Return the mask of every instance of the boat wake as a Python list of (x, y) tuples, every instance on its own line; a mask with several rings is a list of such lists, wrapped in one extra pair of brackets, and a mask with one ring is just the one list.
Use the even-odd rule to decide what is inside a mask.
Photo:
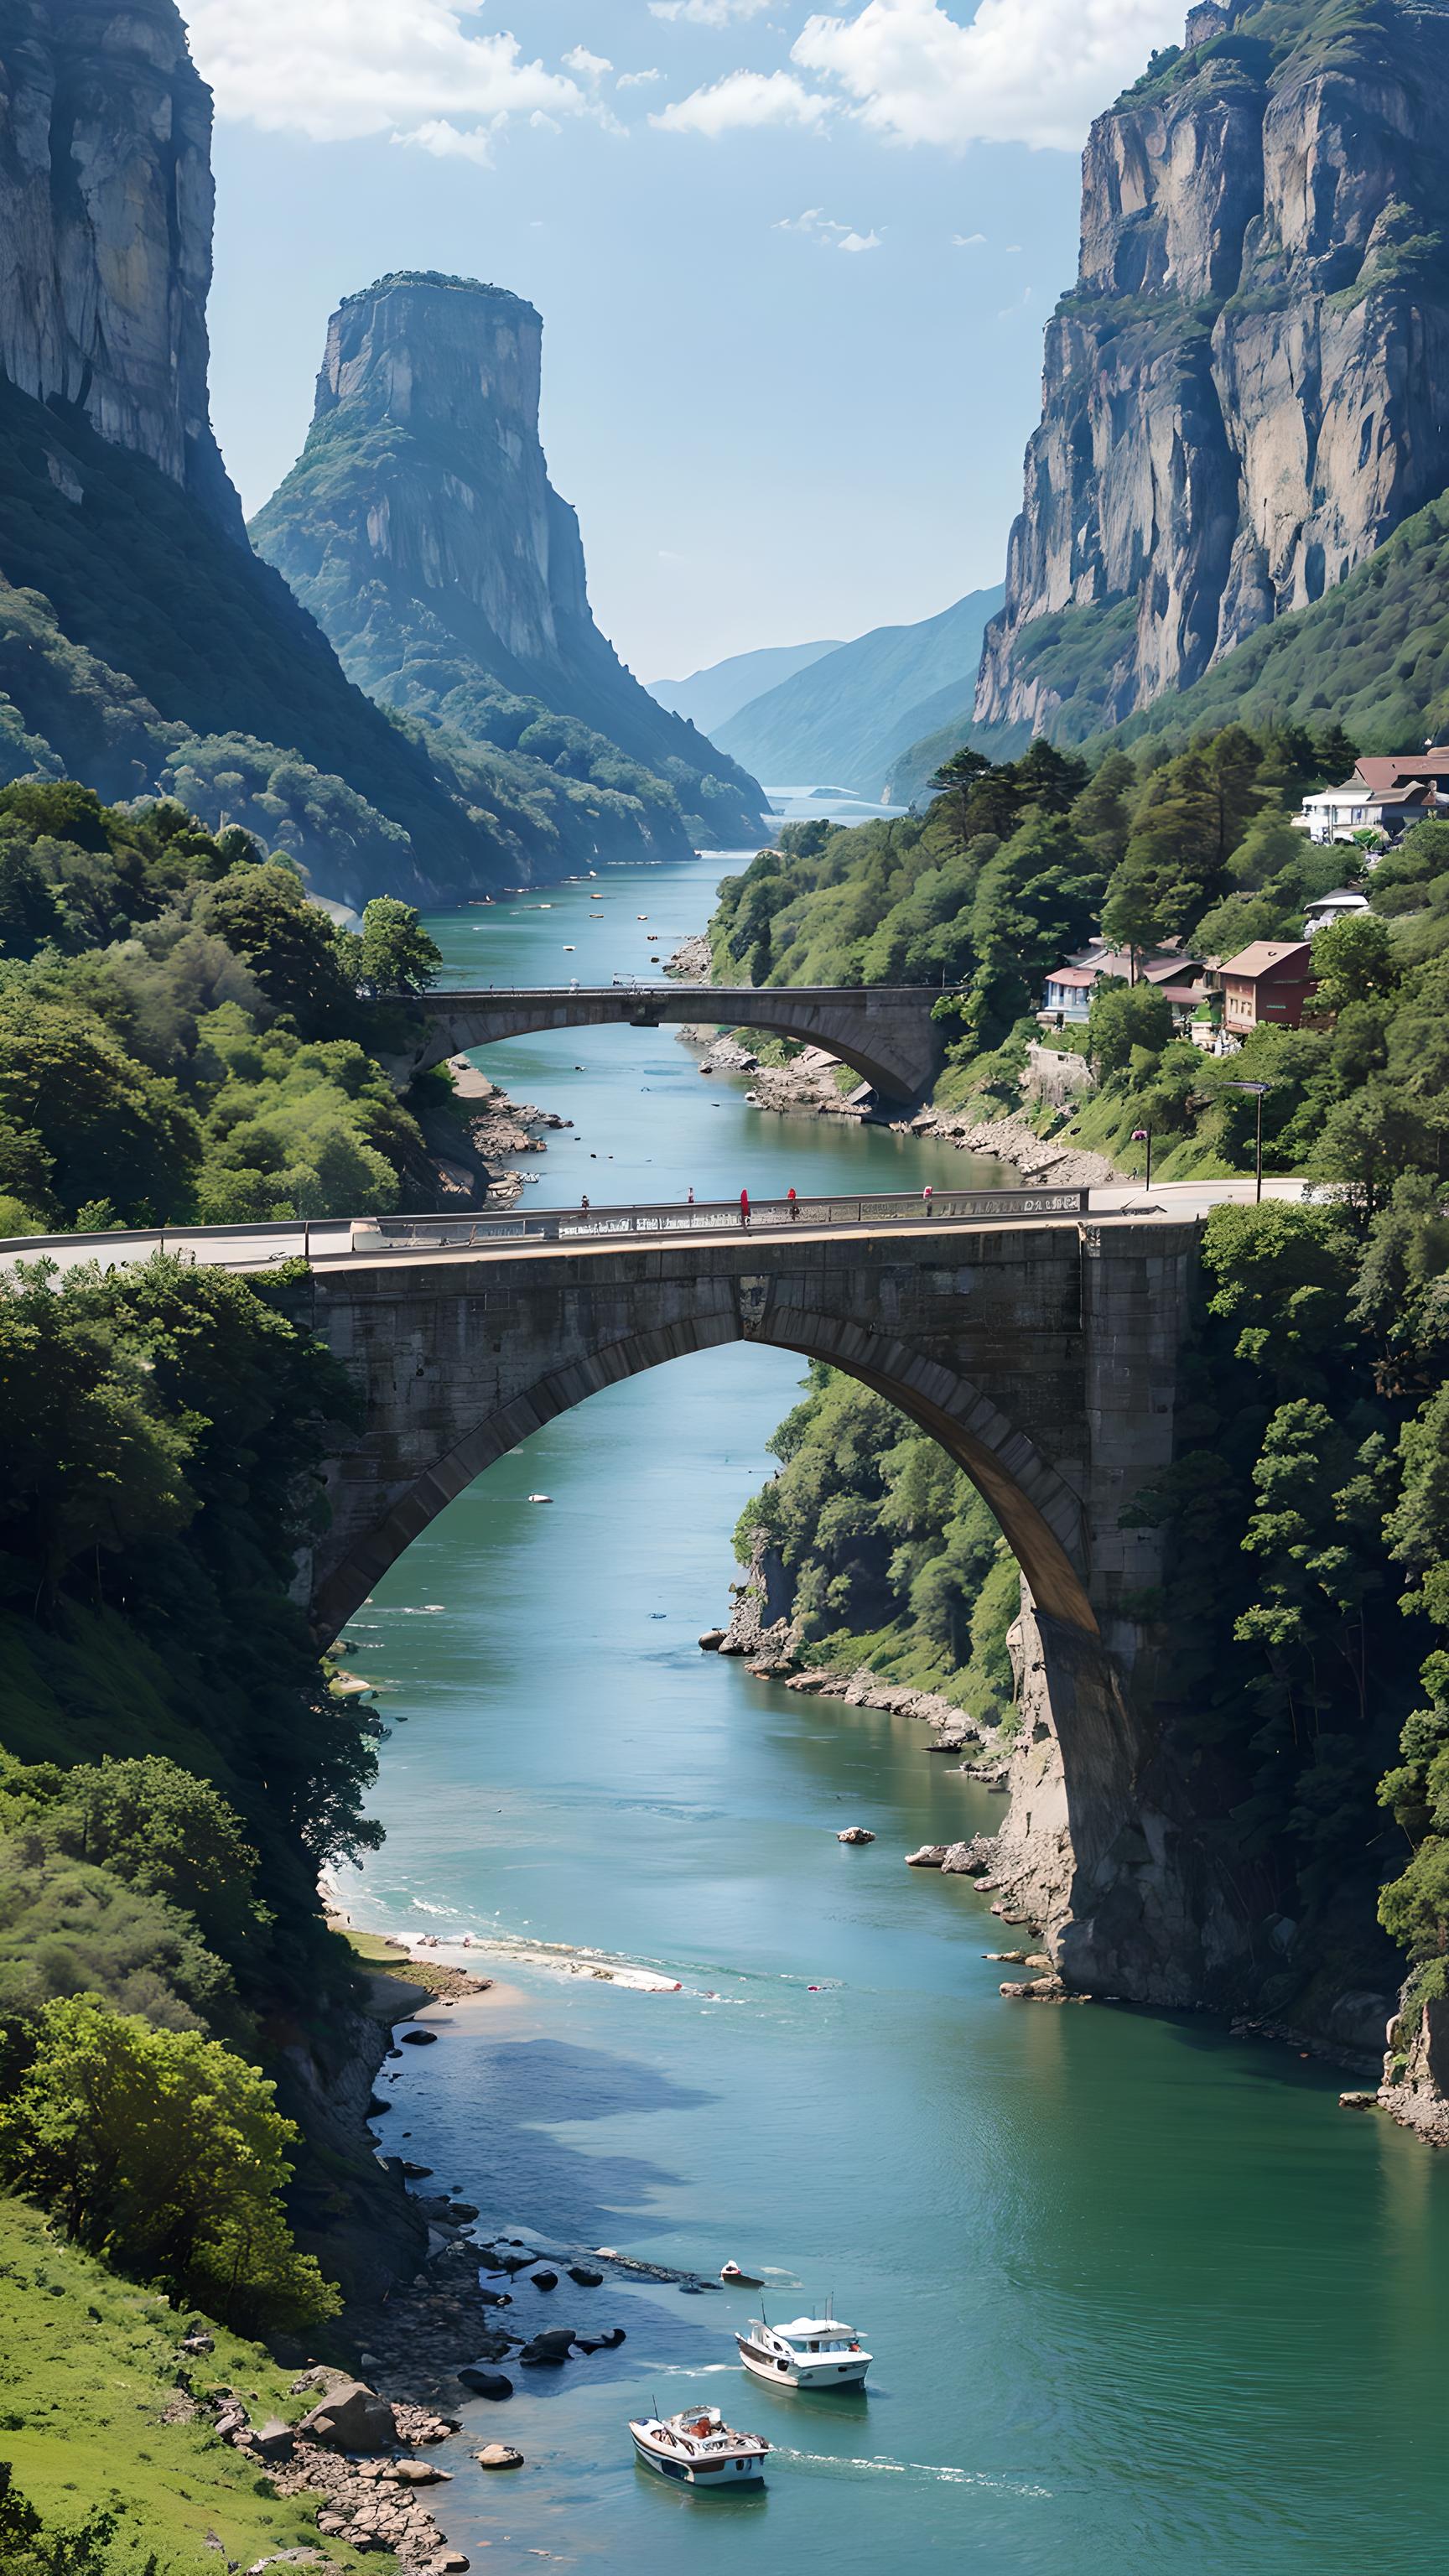
[(803, 2453), (777, 2443), (771, 2446), (773, 2459), (805, 2468), (860, 2475), (901, 2475), (935, 2482), (973, 2487), (1031, 2499), (1048, 2499), (1054, 2491), (1044, 2487), (990, 2473), (970, 2471), (952, 2466), (894, 2461), (883, 2456), (855, 2457)]

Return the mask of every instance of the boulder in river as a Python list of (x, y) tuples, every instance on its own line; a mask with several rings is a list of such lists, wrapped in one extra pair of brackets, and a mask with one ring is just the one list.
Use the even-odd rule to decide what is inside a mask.
[(574, 2340), (573, 2329), (560, 2329), (543, 2330), (526, 2344), (519, 2355), (520, 2364), (529, 2367), (561, 2367), (569, 2357)]
[(924, 1845), (906, 1857), (906, 1866), (916, 1868), (942, 1869), (945, 1863), (948, 1847), (941, 1845)]
[(400, 2042), (407, 2045), (422, 2046), (435, 2043), (438, 2033), (434, 2030), (426, 2028), (413, 2028), (399, 2034)]
[(513, 2469), (524, 2464), (522, 2453), (512, 2446), (501, 2444), (490, 2444), (485, 2446), (474, 2455), (479, 2465), (486, 2470), (495, 2471)]
[(504, 2373), (474, 2365), (468, 2365), (461, 2368), (456, 2374), (461, 2384), (472, 2393), (493, 2402), (503, 2402), (513, 2396), (513, 2382)]
[(599, 2351), (616, 2349), (626, 2341), (625, 2330), (617, 2327), (599, 2337), (588, 2339), (581, 2337), (575, 2338), (578, 2350), (589, 2355)]
[(601, 2272), (586, 2265), (580, 2264), (568, 2266), (568, 2278), (578, 2286), (594, 2288), (603, 2285), (604, 2276)]
[(867, 1845), (873, 1843), (877, 1836), (871, 1831), (860, 1825), (841, 1830), (837, 1835), (837, 1840), (843, 1844), (855, 1846)]
[(708, 1652), (719, 1652), (724, 1643), (727, 1632), (721, 1628), (713, 1628), (702, 1633), (699, 1638), (699, 1645), (702, 1650)]
[(552, 2292), (558, 2285), (558, 2275), (556, 2271), (546, 2268), (530, 2275), (533, 2285), (542, 2292)]

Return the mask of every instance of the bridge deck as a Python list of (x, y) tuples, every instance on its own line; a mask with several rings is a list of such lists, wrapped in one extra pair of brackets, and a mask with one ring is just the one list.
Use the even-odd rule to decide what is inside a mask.
[[(158, 1252), (189, 1255), (200, 1262), (245, 1274), (300, 1257), (329, 1272), (404, 1260), (450, 1261), (617, 1252), (663, 1242), (821, 1241), (850, 1236), (933, 1236), (1115, 1219), (1172, 1223), (1206, 1216), (1214, 1206), (1253, 1200), (1254, 1181), (1236, 1178), (1155, 1186), (1150, 1196), (1132, 1182), (1091, 1189), (936, 1193), (928, 1211), (918, 1195), (857, 1196), (801, 1201), (796, 1219), (778, 1198), (753, 1204), (747, 1233), (737, 1202), (639, 1207), (541, 1210), (536, 1214), (451, 1214), (64, 1235), (0, 1239), (0, 1267), (44, 1259), (61, 1271), (96, 1260), (106, 1267), (145, 1261)], [(1299, 1201), (1312, 1186), (1298, 1178), (1264, 1179), (1263, 1196)]]

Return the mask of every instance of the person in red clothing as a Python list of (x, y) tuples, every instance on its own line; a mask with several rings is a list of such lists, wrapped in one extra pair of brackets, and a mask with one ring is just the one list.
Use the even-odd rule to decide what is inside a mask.
[(740, 1206), (742, 1227), (748, 1230), (750, 1219), (750, 1207), (747, 1189), (742, 1189), (740, 1196)]
[(791, 1185), (787, 1194), (787, 1203), (791, 1220), (794, 1221), (798, 1219), (799, 1211), (799, 1205), (795, 1188)]

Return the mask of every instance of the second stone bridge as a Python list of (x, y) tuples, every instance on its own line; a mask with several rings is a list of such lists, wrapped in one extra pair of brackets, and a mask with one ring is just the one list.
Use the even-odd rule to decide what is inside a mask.
[(736, 988), (661, 983), (654, 985), (429, 992), (419, 1005), (429, 1021), (430, 1039), (410, 1069), (421, 1072), (452, 1055), (503, 1040), (553, 1029), (613, 1025), (641, 1028), (703, 1023), (746, 1027), (820, 1046), (852, 1067), (888, 1101), (912, 1103), (929, 1087), (941, 1063), (941, 1031), (931, 1015), (939, 994), (928, 988)]

